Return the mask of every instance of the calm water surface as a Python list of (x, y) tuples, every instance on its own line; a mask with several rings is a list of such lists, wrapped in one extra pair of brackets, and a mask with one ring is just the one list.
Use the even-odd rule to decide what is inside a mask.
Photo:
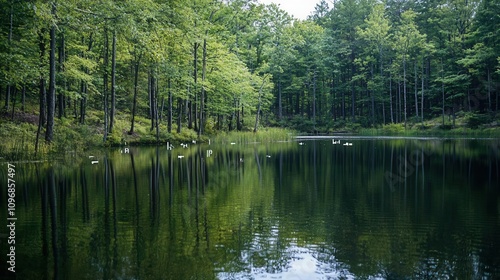
[[(340, 145), (333, 145), (331, 139), (271, 144), (192, 146), (186, 149), (146, 148), (131, 147), (128, 154), (118, 148), (93, 154), (100, 163), (94, 165), (89, 158), (75, 158), (72, 162), (16, 163), (16, 279), (384, 279), (498, 279), (500, 275), (500, 186), (499, 182), (500, 142), (494, 139), (405, 139), (345, 138)], [(1, 163), (0, 221), (6, 224), (7, 164)], [(0, 230), (1, 275), (6, 273), (6, 228)], [(353, 146), (342, 146), (348, 140)]]

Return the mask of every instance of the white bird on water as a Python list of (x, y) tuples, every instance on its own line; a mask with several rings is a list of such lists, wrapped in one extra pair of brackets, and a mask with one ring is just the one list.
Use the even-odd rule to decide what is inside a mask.
[(99, 162), (96, 160), (92, 161), (91, 160), (91, 164), (97, 164)]
[(299, 142), (299, 145), (305, 145), (305, 143), (303, 142)]
[(338, 140), (332, 139), (332, 144), (336, 145), (334, 144), (340, 144), (341, 143), (340, 140)]
[(184, 156), (182, 155), (178, 155), (179, 160), (180, 159), (184, 158)]
[(352, 146), (352, 143), (349, 143), (347, 142), (342, 145), (344, 146)]

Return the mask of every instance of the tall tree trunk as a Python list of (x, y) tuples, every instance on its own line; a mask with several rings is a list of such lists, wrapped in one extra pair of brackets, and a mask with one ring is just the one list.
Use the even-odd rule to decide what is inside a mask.
[[(168, 101), (169, 104), (167, 121), (168, 123), (168, 132), (171, 133), (172, 129), (173, 108), (173, 99), (171, 89), (171, 79), (170, 77), (167, 79)], [(179, 119), (181, 118), (179, 115)]]
[(182, 125), (182, 116), (183, 112), (182, 111), (183, 105), (183, 101), (179, 96), (178, 98), (178, 109), (177, 126), (177, 133), (181, 133)]
[(21, 98), (22, 102), (21, 100), (22, 104), (22, 108), (21, 109), (24, 114), (25, 110), (25, 101), (26, 91), (26, 87), (24, 84), (22, 87), (22, 100)]
[(154, 115), (156, 132), (156, 136), (157, 144), (159, 141), (159, 123), (158, 119), (159, 115), (158, 110), (158, 89), (157, 85), (158, 83), (156, 80), (156, 75), (154, 71), (152, 86), (153, 86), (154, 106)]
[(103, 73), (103, 95), (104, 117), (103, 141), (104, 142), (106, 142), (107, 138), (109, 123), (109, 107), (108, 100), (109, 102), (108, 93), (108, 74), (109, 52), (109, 45), (108, 30), (106, 25), (104, 28), (104, 41), (103, 68), (104, 66)]
[(279, 73), (278, 82), (278, 117), (279, 121), (282, 121), (283, 116), (282, 109), (282, 95), (281, 80), (281, 76)]
[(6, 89), (5, 104), (4, 108), (7, 112), (8, 111), (10, 106), (11, 92), (11, 88), (13, 88), (9, 85), (7, 85)]
[[(207, 47), (207, 42), (206, 37), (203, 41), (202, 58), (202, 84), (200, 98), (200, 104), (199, 121), (199, 125), (198, 136), (202, 136), (204, 128), (204, 124), (205, 96), (205, 87), (204, 83), (206, 78), (206, 69)], [(208, 31), (207, 30), (206, 35), (207, 36), (208, 35)]]
[[(193, 128), (193, 122), (194, 124), (194, 129), (197, 130), (197, 119), (196, 121), (197, 115), (197, 82), (198, 68), (197, 70), (198, 57), (197, 52), (199, 44), (198, 43), (194, 43), (193, 52), (193, 72), (194, 88), (194, 92), (193, 94), (194, 98), (194, 102), (190, 100), (190, 108), (189, 113), (188, 128), (191, 129)], [(194, 116), (194, 121), (193, 119)]]
[(113, 132), (115, 114), (116, 102), (116, 30), (113, 30), (112, 46), (112, 50), (111, 75), (111, 109), (110, 116), (109, 129), (109, 133)]
[[(371, 122), (372, 126), (374, 126), (375, 118), (375, 100), (374, 96), (375, 94), (375, 90), (371, 89), (373, 90), (370, 90), (371, 104)], [(371, 66), (371, 75), (372, 81), (374, 80), (374, 76), (373, 63)]]
[[(86, 82), (82, 80), (81, 82), (80, 89), (81, 94), (80, 109), (80, 123), (83, 124), (85, 123), (86, 112), (87, 100), (87, 86)], [(92, 33), (89, 36), (89, 40), (88, 45), (87, 52), (91, 52), (93, 44)], [(82, 58), (85, 58), (85, 54), (82, 50), (82, 55), (81, 53)], [(84, 70), (88, 75), (89, 71), (89, 70), (85, 68)], [(85, 39), (83, 35), (82, 38), (82, 43), (83, 45)]]
[(425, 84), (424, 83), (425, 78), (424, 71), (424, 65), (425, 59), (422, 59), (422, 63), (421, 84), (421, 109), (420, 107), (421, 113), (420, 115), (422, 124), (424, 120), (424, 115), (423, 111), (424, 105), (424, 88)]
[[(9, 20), (9, 24), (8, 43), (8, 49), (9, 55), (11, 52), (11, 45), (13, 30), (13, 4), (11, 3), (10, 7)], [(9, 105), (12, 86), (9, 83), (6, 88), (5, 104), (5, 108), (6, 112), (9, 108)], [(10, 58), (7, 64), (7, 72), (11, 71), (10, 70)]]
[[(64, 66), (63, 66), (65, 58), (64, 59), (65, 53), (65, 44), (64, 33), (62, 32), (60, 37), (60, 45), (58, 49), (58, 72), (61, 73), (64, 71)], [(58, 117), (60, 120), (64, 114), (64, 96), (63, 91), (59, 90), (57, 97)]]
[(134, 133), (134, 129), (135, 117), (137, 105), (138, 83), (139, 69), (141, 57), (141, 53), (139, 56), (136, 56), (134, 68), (134, 91), (133, 104), (132, 113), (131, 128), (129, 132), (129, 136), (130, 135)]
[(393, 104), (392, 87), (392, 74), (390, 74), (389, 79), (389, 87), (390, 103), (390, 111), (391, 123), (394, 123), (394, 117), (393, 108)]
[(149, 108), (151, 124), (150, 130), (151, 132), (154, 128), (155, 105), (154, 99), (155, 101), (154, 90), (154, 77), (153, 70), (150, 70), (148, 76), (148, 88), (149, 104)]
[(445, 119), (445, 100), (444, 83), (444, 71), (443, 62), (441, 58), (441, 69), (442, 87), (442, 124), (444, 127)]
[(418, 110), (419, 112), (418, 101), (418, 89), (417, 82), (418, 84), (417, 69), (417, 62), (415, 59), (414, 66), (414, 88), (415, 106), (415, 111), (417, 119), (418, 119), (419, 115)]
[(403, 57), (403, 71), (404, 69), (403, 78), (403, 86), (404, 104), (404, 126), (406, 130), (407, 124), (407, 95), (406, 76), (406, 54), (404, 54)]
[(13, 99), (12, 104), (13, 102), (12, 107), (11, 116), (11, 120), (14, 120), (15, 107), (16, 103), (16, 95), (17, 91), (15, 87), (12, 94), (12, 101)]
[(488, 110), (491, 111), (492, 111), (491, 93), (491, 76), (489, 67), (488, 66), (487, 72), (488, 88)]
[(259, 117), (261, 109), (261, 99), (263, 87), (265, 84), (267, 75), (268, 74), (264, 75), (262, 83), (259, 90), (258, 101), (258, 105), (257, 110), (255, 123), (253, 132), (256, 133), (258, 129)]
[[(56, 42), (56, 36), (55, 23), (52, 23), (50, 30), (50, 47), (49, 68), (50, 66), (49, 75), (49, 91), (47, 97), (47, 125), (45, 137), (45, 140), (50, 143), (53, 139), (54, 127), (55, 107), (56, 83), (56, 62), (55, 58)], [(56, 12), (56, 8), (55, 3), (52, 2), (52, 14), (55, 18)]]
[[(312, 106), (313, 124), (313, 129), (315, 133), (316, 131), (316, 70), (314, 70), (313, 77), (313, 102)], [(259, 110), (260, 108), (260, 104), (259, 105)], [(258, 102), (260, 103), (260, 101)]]
[(162, 122), (163, 121), (163, 117), (165, 104), (165, 100), (164, 96), (162, 96), (160, 108), (159, 113), (159, 122)]

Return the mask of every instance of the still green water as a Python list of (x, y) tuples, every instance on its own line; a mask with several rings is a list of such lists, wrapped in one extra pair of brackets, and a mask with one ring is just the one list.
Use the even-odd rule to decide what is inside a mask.
[[(16, 163), (16, 279), (385, 279), (494, 279), (500, 277), (500, 217), (499, 140), (354, 138), (344, 138), (341, 145), (333, 145), (331, 139), (284, 143), (237, 145), (194, 145), (169, 151), (164, 147), (130, 147), (130, 154), (119, 148), (93, 154), (95, 159), (75, 158), (73, 162)], [(0, 179), (2, 183), (0, 220), (6, 225), (7, 163), (0, 163)], [(1, 275), (12, 276), (5, 261), (7, 252), (6, 226), (1, 226)], [(342, 146), (347, 140), (353, 146)]]

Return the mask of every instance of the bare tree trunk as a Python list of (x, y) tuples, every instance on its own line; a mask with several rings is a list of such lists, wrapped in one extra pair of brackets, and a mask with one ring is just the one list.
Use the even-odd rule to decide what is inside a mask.
[[(200, 136), (203, 134), (204, 126), (204, 119), (205, 101), (205, 88), (204, 84), (206, 77), (206, 69), (207, 47), (207, 40), (205, 39), (203, 40), (202, 59), (202, 84), (200, 98), (200, 106), (199, 119), (199, 123), (198, 136)], [(208, 35), (208, 31), (207, 30), (206, 35)], [(211, 17), (213, 15), (213, 11), (212, 13)]]
[(418, 81), (417, 72), (417, 63), (415, 59), (414, 66), (414, 88), (415, 106), (415, 111), (417, 119), (418, 119), (419, 115), (418, 110), (419, 112), (418, 103), (418, 89), (417, 85)]
[[(9, 25), (8, 44), (8, 48), (9, 54), (11, 51), (11, 45), (13, 30), (13, 5), (12, 3), (10, 7), (9, 20)], [(9, 83), (6, 88), (5, 105), (5, 110), (7, 111), (9, 108), (10, 96), (12, 87)], [(9, 73), (10, 69), (10, 62), (9, 60), (7, 67), (7, 70)]]
[(139, 69), (141, 57), (141, 53), (138, 57), (136, 56), (134, 68), (134, 91), (133, 104), (132, 113), (131, 128), (129, 132), (129, 136), (130, 135), (134, 133), (134, 127), (135, 117), (137, 106), (138, 83)]
[(282, 96), (281, 79), (281, 75), (279, 75), (278, 80), (278, 117), (279, 121), (281, 121), (283, 117), (282, 110)]
[[(56, 80), (56, 73), (55, 52), (56, 46), (55, 23), (52, 23), (50, 30), (50, 53), (49, 64), (50, 68), (49, 73), (49, 91), (47, 97), (47, 125), (45, 137), (45, 140), (50, 143), (53, 139), (53, 135), (55, 110)], [(56, 12), (56, 8), (55, 3), (52, 3), (52, 15), (55, 16)]]
[[(64, 47), (65, 49), (65, 44), (64, 33), (61, 33), (60, 45), (58, 49), (58, 64), (59, 62), (58, 68), (58, 72), (61, 73), (64, 71), (64, 60), (65, 52)], [(65, 109), (64, 102), (64, 97), (65, 99), (63, 92), (60, 90), (57, 96), (58, 114), (58, 118), (61, 119), (64, 114), (64, 107)]]
[(15, 107), (16, 103), (16, 95), (17, 91), (15, 87), (14, 90), (12, 94), (12, 101), (13, 99), (12, 103), (13, 103), (12, 107), (11, 116), (11, 120), (14, 120)]
[(255, 123), (253, 132), (256, 133), (258, 129), (259, 115), (260, 115), (261, 107), (261, 99), (263, 87), (265, 84), (266, 80), (265, 80), (268, 74), (264, 75), (262, 83), (259, 90), (258, 101), (258, 106), (257, 110)]
[(407, 96), (406, 77), (406, 54), (404, 54), (403, 57), (403, 71), (404, 69), (403, 78), (403, 86), (404, 104), (404, 126), (406, 130), (407, 124)]
[[(167, 80), (168, 100), (169, 104), (167, 121), (168, 123), (168, 131), (170, 134), (172, 130), (172, 126), (173, 108), (173, 101), (171, 89), (171, 81), (170, 76)], [(180, 115), (179, 118), (180, 120)]]
[(182, 125), (182, 115), (183, 101), (179, 96), (178, 101), (178, 109), (177, 126), (177, 133), (181, 133)]
[(389, 80), (389, 85), (390, 83), (389, 87), (390, 99), (390, 109), (391, 123), (394, 123), (394, 117), (393, 108), (393, 104), (392, 87), (392, 75), (390, 75)]
[(488, 67), (487, 72), (488, 88), (488, 110), (491, 111), (492, 111), (491, 93), (491, 77), (490, 70)]
[[(444, 85), (444, 81), (442, 81), (442, 125), (444, 125), (445, 121), (445, 98)], [(442, 59), (441, 60), (441, 68), (442, 66), (441, 73), (441, 78), (444, 79), (444, 69)]]
[(113, 132), (115, 114), (116, 102), (116, 30), (113, 30), (112, 46), (112, 50), (111, 75), (111, 107), (109, 127), (109, 133)]
[(26, 87), (27, 86), (23, 85), (22, 90), (22, 98), (21, 96), (22, 100), (22, 107), (21, 109), (24, 114), (25, 110), (25, 101), (26, 91)]
[[(192, 100), (190, 103), (189, 117), (188, 124), (188, 128), (191, 129), (193, 128), (193, 122), (194, 124), (194, 129), (197, 130), (197, 103), (197, 79), (198, 71), (197, 67), (198, 59), (197, 50), (199, 45), (198, 43), (194, 43), (193, 52), (193, 69), (194, 91), (194, 104)], [(194, 115), (194, 119), (193, 121), (193, 117)]]
[(103, 142), (106, 142), (107, 138), (108, 130), (109, 115), (108, 108), (109, 110), (108, 97), (108, 73), (109, 51), (109, 43), (107, 26), (105, 26), (104, 29), (104, 41), (103, 68), (104, 66), (103, 73), (103, 94), (104, 116), (104, 121), (103, 138)]
[(420, 107), (421, 112), (420, 117), (421, 117), (421, 121), (423, 124), (424, 119), (424, 115), (423, 111), (424, 105), (424, 75), (424, 58), (422, 61), (422, 71), (421, 76), (422, 74), (421, 81), (421, 109)]

